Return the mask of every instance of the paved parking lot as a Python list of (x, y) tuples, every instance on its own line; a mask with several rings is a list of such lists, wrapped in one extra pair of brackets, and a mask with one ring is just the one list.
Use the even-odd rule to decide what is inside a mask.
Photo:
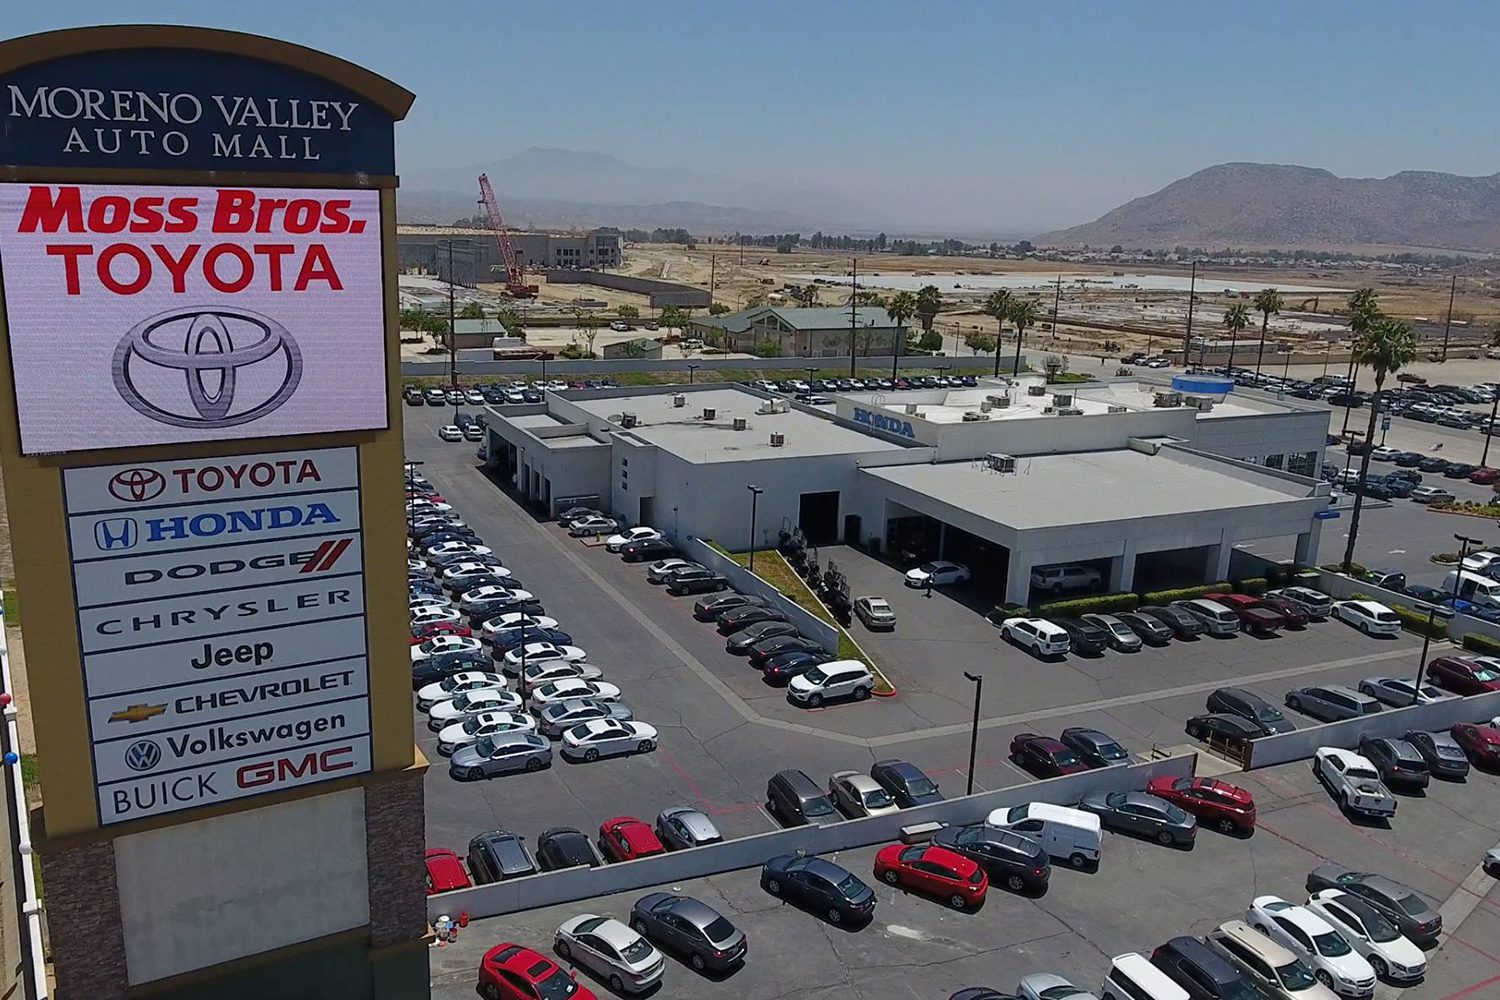
[[(701, 977), (682, 961), (670, 957), (659, 998), (865, 998), (869, 1000), (941, 1000), (960, 987), (978, 985), (1011, 990), (1023, 974), (1056, 971), (1088, 989), (1097, 989), (1113, 954), (1150, 950), (1175, 933), (1202, 934), (1225, 919), (1239, 916), (1254, 896), (1271, 893), (1302, 903), (1306, 872), (1326, 859), (1396, 877), (1440, 904), (1448, 936), (1428, 955), (1429, 972), (1424, 982), (1403, 992), (1383, 983), (1376, 997), (1406, 996), (1410, 1000), (1456, 1000), (1500, 996), (1500, 890), (1476, 865), (1500, 834), (1500, 777), (1475, 773), (1466, 784), (1437, 783), (1425, 797), (1404, 797), (1390, 828), (1355, 826), (1338, 814), (1303, 764), (1234, 777), (1255, 793), (1261, 825), (1251, 838), (1229, 838), (1204, 830), (1189, 853), (1106, 832), (1101, 868), (1094, 874), (1055, 869), (1049, 892), (1035, 900), (992, 889), (983, 908), (959, 914), (936, 902), (876, 883), (870, 872), (875, 848), (846, 852), (834, 859), (874, 886), (879, 900), (872, 923), (858, 930), (836, 928), (761, 891), (754, 869), (659, 888), (695, 896), (718, 909), (749, 935), (749, 961), (726, 979)], [(589, 911), (624, 918), (637, 893), (476, 921), (454, 943), (432, 952), (434, 999), (457, 1000), (473, 995), (477, 962), (487, 947), (511, 940), (549, 952), (555, 927), (569, 916)], [(580, 971), (579, 978), (602, 997), (610, 992)]]

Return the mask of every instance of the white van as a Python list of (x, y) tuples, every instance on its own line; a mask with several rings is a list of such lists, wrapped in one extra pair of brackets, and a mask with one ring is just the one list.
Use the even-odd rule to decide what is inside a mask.
[(1217, 635), (1234, 635), (1240, 632), (1241, 626), (1238, 615), (1230, 607), (1200, 598), (1172, 602), (1171, 606), (1187, 612), (1203, 623), (1210, 634)]
[(1457, 584), (1459, 598), (1482, 606), (1500, 607), (1500, 581), (1473, 572), (1453, 570), (1446, 574), (1441, 589), (1451, 595)]
[(1053, 857), (1067, 860), (1075, 869), (1099, 862), (1101, 843), (1101, 825), (1098, 815), (1074, 808), (1041, 802), (1031, 802), (991, 811), (984, 822), (988, 826), (1017, 833), (1037, 842)]
[(1139, 953), (1128, 953), (1114, 958), (1101, 990), (1103, 1000), (1191, 1000), (1190, 995), (1180, 986)]

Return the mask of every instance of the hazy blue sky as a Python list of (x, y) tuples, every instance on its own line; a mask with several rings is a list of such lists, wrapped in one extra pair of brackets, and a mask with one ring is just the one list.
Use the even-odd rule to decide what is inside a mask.
[(281, 36), (364, 64), (415, 91), (418, 103), (399, 132), (402, 169), (483, 162), (533, 145), (603, 151), (644, 166), (674, 166), (801, 187), (839, 187), (894, 218), (1017, 231), (1078, 223), (1202, 167), (1229, 160), (1299, 163), (1353, 176), (1382, 176), (1410, 168), (1485, 175), (1500, 170), (1490, 41), (1500, 38), (1500, 4), (1380, 2), (1045, 2), (840, 0), (495, 2), (476, 0), (245, 0), (229, 3), (128, 0), (6, 0), (0, 30), (10, 35), (101, 22), (197, 23)]

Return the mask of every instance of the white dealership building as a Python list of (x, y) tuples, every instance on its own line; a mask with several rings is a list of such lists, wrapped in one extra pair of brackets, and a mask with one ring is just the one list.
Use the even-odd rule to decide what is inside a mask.
[(494, 407), (486, 414), (488, 460), (523, 498), (550, 512), (575, 503), (598, 506), (629, 522), (652, 524), (674, 538), (709, 538), (733, 550), (775, 544), (780, 532), (800, 528), (812, 545), (850, 544), (888, 553), (900, 562), (941, 557), (967, 562), (998, 598), (1026, 602), (1032, 569), (1066, 562), (1097, 566), (1115, 591), (1226, 578), (1235, 546), (1270, 539), (1292, 539), (1289, 553), (1302, 563), (1315, 559), (1319, 525), (1328, 515), (1328, 487), (1317, 478), (1329, 424), (1326, 408), (1236, 397), (1215, 380), (1115, 380), (1059, 386), (1024, 376), (1019, 380), (986, 380), (977, 388), (838, 395), (831, 407), (806, 405), (733, 384), (549, 392), (541, 405)]

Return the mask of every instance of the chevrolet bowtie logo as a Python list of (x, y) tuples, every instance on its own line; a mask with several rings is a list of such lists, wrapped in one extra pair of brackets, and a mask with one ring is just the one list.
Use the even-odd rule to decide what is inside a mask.
[(132, 723), (140, 722), (165, 713), (168, 705), (135, 704), (114, 713), (109, 718), (110, 722), (126, 721)]

